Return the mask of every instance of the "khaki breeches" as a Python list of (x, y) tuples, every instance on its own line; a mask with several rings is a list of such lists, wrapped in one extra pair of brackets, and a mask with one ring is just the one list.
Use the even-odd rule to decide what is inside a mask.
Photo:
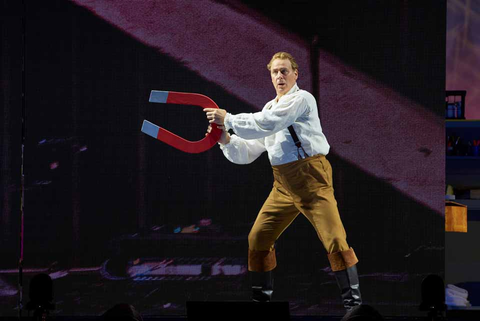
[(309, 220), (326, 250), (333, 270), (342, 270), (357, 263), (358, 261), (352, 249), (347, 244), (345, 231), (338, 210), (334, 194), (332, 179), (332, 169), (328, 160), (322, 155), (317, 155), (293, 162), (276, 166), (272, 166), (273, 170), (274, 182), (272, 190), (260, 211), (248, 237), (249, 246), (248, 267), (250, 271), (269, 271), (275, 268), (276, 264), (275, 250), (274, 246), (275, 242), (296, 217), (301, 213)]

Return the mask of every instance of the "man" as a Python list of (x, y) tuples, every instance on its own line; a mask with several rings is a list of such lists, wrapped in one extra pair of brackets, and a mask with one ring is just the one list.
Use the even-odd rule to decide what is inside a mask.
[[(356, 267), (358, 261), (354, 252), (347, 244), (345, 231), (339, 215), (332, 185), (332, 169), (326, 157), (330, 147), (322, 131), (315, 99), (311, 94), (299, 88), (296, 83), (298, 76), (298, 66), (291, 54), (280, 52), (274, 55), (267, 66), (277, 95), (275, 99), (267, 103), (260, 112), (233, 115), (222, 109), (204, 109), (209, 122), (219, 125), (224, 131), (219, 142), (225, 157), (232, 162), (238, 164), (249, 164), (266, 150), (273, 169), (274, 182), (272, 190), (260, 211), (249, 235), (248, 268), (252, 276), (252, 300), (257, 301), (270, 301), (273, 291), (272, 270), (276, 267), (275, 242), (282, 233), (293, 221), (300, 212), (311, 222), (326, 250), (331, 267), (334, 272), (342, 294), (343, 304), (347, 310), (362, 303)], [(236, 135), (227, 134), (231, 128)]]

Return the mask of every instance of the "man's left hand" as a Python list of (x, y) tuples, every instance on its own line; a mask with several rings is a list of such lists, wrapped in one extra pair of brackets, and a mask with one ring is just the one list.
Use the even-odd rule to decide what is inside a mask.
[(207, 120), (208, 118), (210, 124), (213, 123), (224, 126), (224, 122), (227, 111), (223, 109), (211, 108), (206, 108), (202, 111), (206, 112)]

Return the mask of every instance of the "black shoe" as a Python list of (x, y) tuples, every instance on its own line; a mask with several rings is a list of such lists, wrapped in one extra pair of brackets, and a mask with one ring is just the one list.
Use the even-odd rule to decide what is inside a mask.
[(337, 283), (341, 291), (341, 295), (345, 309), (349, 310), (355, 306), (363, 304), (362, 303), (361, 295), (359, 285), (359, 280), (357, 272), (356, 265), (354, 265), (344, 270), (334, 272)]
[(264, 272), (250, 272), (251, 277), (252, 299), (255, 302), (270, 302), (272, 297), (273, 291), (273, 275), (272, 271)]

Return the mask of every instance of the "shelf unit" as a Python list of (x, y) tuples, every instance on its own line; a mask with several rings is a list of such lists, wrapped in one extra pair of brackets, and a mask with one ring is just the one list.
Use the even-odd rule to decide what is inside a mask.
[(454, 119), (447, 119), (445, 120), (446, 124), (446, 128), (480, 128), (480, 120), (474, 120)]
[[(446, 184), (452, 185), (455, 188), (463, 189), (480, 188), (480, 156), (446, 156)], [(459, 136), (466, 141), (480, 140), (480, 120), (456, 120), (450, 119), (446, 121), (446, 135), (447, 137), (451, 135)], [(453, 201), (468, 205), (468, 220), (480, 221), (480, 200), (470, 199), (457, 199)]]

